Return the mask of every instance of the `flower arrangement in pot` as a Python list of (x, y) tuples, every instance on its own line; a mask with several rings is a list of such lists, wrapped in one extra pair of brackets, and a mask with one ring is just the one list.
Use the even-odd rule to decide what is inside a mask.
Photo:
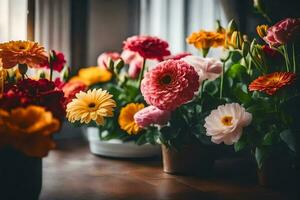
[(60, 71), (64, 69), (65, 61), (62, 53), (52, 51), (49, 55), (45, 52), (44, 48), (37, 43), (30, 41), (12, 41), (0, 44), (0, 57), (1, 61), (0, 72), (0, 158), (1, 162), (0, 169), (0, 183), (1, 197), (5, 199), (38, 199), (42, 185), (42, 158), (46, 156), (50, 150), (55, 148), (55, 143), (53, 139), (53, 134), (59, 131), (65, 115), (66, 96), (62, 87), (60, 88), (55, 82), (48, 79), (37, 77), (30, 77), (26, 70), (45, 70), (42, 76), (49, 72), (53, 75), (53, 70)]
[[(107, 90), (114, 98), (116, 104), (114, 116), (105, 121), (89, 120), (82, 117), (80, 121), (87, 123), (88, 127), (95, 127), (93, 128), (88, 128), (87, 131), (91, 152), (97, 154), (115, 157), (148, 157), (160, 154), (160, 146), (156, 145), (157, 135), (156, 129), (143, 129), (137, 125), (133, 117), (137, 112), (144, 108), (146, 104), (140, 91), (141, 80), (146, 67), (151, 67), (152, 64), (162, 60), (166, 57), (170, 55), (167, 42), (159, 38), (150, 36), (131, 36), (123, 44), (123, 51), (120, 55), (118, 52), (107, 52), (100, 55), (97, 60), (98, 66), (85, 68), (79, 70), (78, 74), (70, 79), (69, 83), (81, 81), (87, 85), (89, 89), (100, 88)], [(75, 101), (73, 106), (72, 102), (67, 108), (67, 111), (74, 112), (76, 104)], [(68, 115), (71, 122), (75, 119), (73, 115)], [(83, 111), (78, 110), (78, 119)]]
[[(188, 174), (207, 175), (209, 171), (213, 168), (213, 163), (218, 151), (221, 146), (215, 145), (222, 143), (229, 145), (238, 141), (244, 128), (250, 124), (252, 117), (240, 104), (234, 103), (236, 99), (229, 98), (225, 98), (224, 92), (228, 89), (227, 84), (228, 80), (225, 76), (225, 65), (220, 60), (206, 57), (211, 47), (227, 47), (228, 43), (227, 38), (228, 33), (219, 25), (216, 32), (212, 32), (203, 30), (193, 33), (187, 38), (187, 42), (193, 45), (202, 52), (202, 56), (194, 56), (190, 54), (184, 54), (180, 56), (174, 56), (158, 64), (146, 73), (141, 83), (141, 91), (145, 100), (149, 106), (136, 113), (134, 117), (137, 124), (141, 127), (147, 129), (151, 129), (156, 128), (159, 133), (159, 142), (163, 144), (163, 157), (164, 171), (168, 173), (177, 174)], [(230, 56), (226, 59), (231, 61), (234, 57)], [(166, 124), (166, 115), (169, 119)], [(231, 37), (236, 38), (236, 34)]]
[[(243, 135), (236, 145), (237, 151), (246, 148), (251, 149), (256, 159), (258, 167), (258, 176), (260, 184), (268, 186), (281, 185), (290, 181), (295, 173), (299, 158), (299, 126), (296, 113), (299, 113), (299, 82), (298, 78), (299, 72), (298, 64), (299, 54), (300, 19), (287, 18), (270, 27), (267, 25), (261, 25), (257, 27), (257, 31), (264, 44), (258, 44), (255, 38), (251, 43), (245, 41), (242, 55), (244, 62), (236, 62), (240, 67), (239, 71), (244, 74), (246, 78), (240, 81), (240, 85), (245, 88), (240, 100), (253, 115), (253, 121), (248, 133)], [(247, 70), (242, 71), (244, 66)]]

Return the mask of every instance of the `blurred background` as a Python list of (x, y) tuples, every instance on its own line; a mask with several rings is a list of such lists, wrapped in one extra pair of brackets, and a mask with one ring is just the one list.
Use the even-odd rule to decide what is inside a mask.
[[(48, 49), (53, 49), (61, 51), (65, 54), (69, 65), (76, 69), (96, 64), (97, 55), (105, 51), (120, 51), (122, 45), (122, 41), (129, 36), (137, 34), (155, 35), (167, 40), (170, 44), (172, 53), (187, 51), (194, 53), (195, 49), (187, 46), (184, 39), (192, 32), (202, 29), (208, 29), (212, 30), (215, 28), (216, 20), (220, 20), (224, 27), (230, 19), (234, 18), (240, 26), (240, 30), (253, 36), (257, 23), (264, 23), (265, 19), (256, 13), (252, 5), (257, 0), (0, 0), (0, 41), (29, 39), (39, 42)], [(299, 0), (287, 0), (283, 1), (263, 0), (266, 7), (267, 12), (274, 22), (287, 16), (294, 17), (299, 17), (299, 13), (300, 5)]]

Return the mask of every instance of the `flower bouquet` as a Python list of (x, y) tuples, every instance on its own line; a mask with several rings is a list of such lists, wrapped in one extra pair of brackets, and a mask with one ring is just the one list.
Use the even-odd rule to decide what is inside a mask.
[[(140, 91), (141, 80), (146, 67), (151, 67), (153, 63), (160, 61), (170, 55), (167, 42), (156, 37), (144, 36), (133, 36), (124, 41), (123, 48), (123, 52), (120, 54), (116, 52), (107, 52), (100, 55), (97, 60), (98, 66), (91, 67), (80, 69), (77, 74), (69, 80), (69, 83), (76, 82), (81, 82), (87, 86), (87, 89), (101, 88), (108, 91), (114, 98), (114, 104), (106, 102), (107, 98), (95, 98), (91, 93), (88, 97), (84, 97), (84, 100), (87, 104), (79, 108), (82, 102), (81, 98), (76, 101), (71, 102), (67, 107), (68, 116), (70, 122), (79, 121), (88, 124), (87, 133), (92, 153), (108, 156), (119, 157), (146, 157), (156, 155), (160, 152), (160, 147), (156, 145), (157, 137), (156, 129), (143, 129), (137, 125), (134, 119), (134, 115), (146, 106)], [(101, 116), (103, 111), (99, 112), (99, 108), (103, 105), (105, 109), (111, 106), (115, 108), (114, 117), (110, 111), (108, 115), (112, 118), (107, 119), (105, 123), (102, 119), (97, 117), (97, 114)], [(163, 123), (168, 120), (168, 113), (166, 113), (165, 119), (161, 119)], [(93, 109), (99, 113), (92, 114)]]
[[(68, 94), (62, 91), (67, 88), (58, 86), (59, 78), (55, 82), (51, 81), (54, 71), (63, 71), (65, 62), (63, 54), (53, 51), (49, 55), (45, 52), (44, 48), (37, 43), (29, 41), (13, 41), (0, 44), (0, 57), (1, 61), (0, 70), (0, 158), (1, 162), (0, 169), (0, 183), (1, 197), (5, 199), (38, 199), (41, 190), (42, 182), (42, 158), (47, 156), (48, 152), (55, 147), (55, 143), (52, 137), (54, 133), (58, 132), (65, 116), (65, 107)], [(50, 79), (43, 78), (48, 72)], [(40, 71), (34, 74), (33, 71)], [(31, 70), (32, 73), (26, 72)]]

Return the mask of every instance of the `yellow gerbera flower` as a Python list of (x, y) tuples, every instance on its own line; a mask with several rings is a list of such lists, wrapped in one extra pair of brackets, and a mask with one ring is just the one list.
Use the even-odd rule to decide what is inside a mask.
[(29, 66), (30, 67), (36, 67), (45, 63), (49, 61), (48, 60), (47, 54), (42, 46), (41, 46), (37, 43), (30, 41), (9, 41), (11, 42), (1, 43), (0, 46), (0, 58), (2, 62), (3, 66), (3, 68), (11, 68), (17, 65), (18, 64), (25, 64)]
[(0, 133), (7, 132), (4, 138), (8, 144), (21, 151), (29, 156), (36, 157), (43, 157), (48, 154), (49, 150), (54, 148), (55, 144), (51, 137), (51, 135), (59, 130), (60, 126), (60, 121), (54, 118), (51, 112), (45, 110), (45, 108), (38, 106), (29, 106), (25, 108), (18, 108), (14, 109), (10, 112), (2, 110), (0, 111), (1, 125)]
[(84, 123), (88, 124), (93, 120), (99, 125), (104, 125), (104, 117), (113, 117), (113, 111), (116, 106), (116, 102), (112, 99), (112, 95), (107, 92), (107, 90), (97, 89), (89, 90), (86, 92), (80, 92), (76, 94), (76, 98), (71, 101), (67, 106), (67, 117), (70, 122), (80, 121), (80, 123)]
[(106, 69), (95, 66), (91, 67), (85, 68), (79, 70), (78, 75), (69, 80), (72, 81), (80, 81), (89, 86), (94, 84), (99, 83), (110, 81), (112, 77), (112, 73)]
[(128, 104), (124, 107), (121, 109), (120, 114), (118, 120), (118, 122), (122, 130), (126, 131), (129, 135), (136, 135), (141, 129), (136, 123), (134, 119), (134, 115), (140, 110), (144, 108), (144, 104), (140, 103), (131, 103), (129, 104)]

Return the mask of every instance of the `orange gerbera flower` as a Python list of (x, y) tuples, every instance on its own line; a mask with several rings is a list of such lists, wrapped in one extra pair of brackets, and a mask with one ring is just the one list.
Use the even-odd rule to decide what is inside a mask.
[(88, 86), (99, 83), (107, 82), (111, 80), (112, 76), (112, 73), (108, 70), (105, 68), (101, 68), (97, 66), (93, 66), (91, 67), (79, 69), (78, 76), (74, 76), (74, 77), (70, 79), (70, 82), (77, 81), (79, 81), (83, 83)]
[[(25, 154), (29, 156), (36, 157), (43, 157), (47, 155), (49, 150), (54, 148), (55, 144), (50, 136), (60, 129), (60, 122), (54, 118), (51, 112), (47, 111), (42, 107), (36, 106), (29, 106), (25, 108), (17, 108), (8, 113), (8, 112), (0, 109), (0, 122), (1, 126), (0, 131), (0, 136), (4, 135), (6, 139), (6, 144), (10, 145), (19, 150)], [(5, 136), (3, 133), (9, 134)]]
[(211, 47), (217, 47), (224, 46), (225, 40), (225, 34), (222, 32), (212, 32), (201, 30), (198, 32), (193, 32), (186, 40), (186, 41), (188, 44), (192, 44), (198, 49), (208, 49)]
[(130, 103), (123, 107), (121, 109), (120, 114), (118, 119), (118, 123), (119, 123), (121, 129), (125, 131), (130, 135), (136, 135), (142, 130), (135, 121), (134, 119), (134, 115), (139, 111), (144, 108), (144, 104), (140, 103)]
[(296, 74), (295, 74), (291, 72), (276, 72), (274, 73), (269, 74), (262, 76), (261, 76), (254, 80), (249, 86), (249, 90), (252, 91), (259, 91), (264, 92), (270, 95), (272, 95), (278, 90), (283, 87), (291, 84), (296, 78)]
[(47, 54), (42, 46), (41, 46), (37, 43), (30, 41), (9, 41), (11, 42), (1, 43), (0, 46), (0, 58), (2, 62), (3, 66), (3, 68), (11, 68), (17, 65), (18, 64), (26, 64), (30, 67), (37, 67), (47, 62), (48, 60)]

